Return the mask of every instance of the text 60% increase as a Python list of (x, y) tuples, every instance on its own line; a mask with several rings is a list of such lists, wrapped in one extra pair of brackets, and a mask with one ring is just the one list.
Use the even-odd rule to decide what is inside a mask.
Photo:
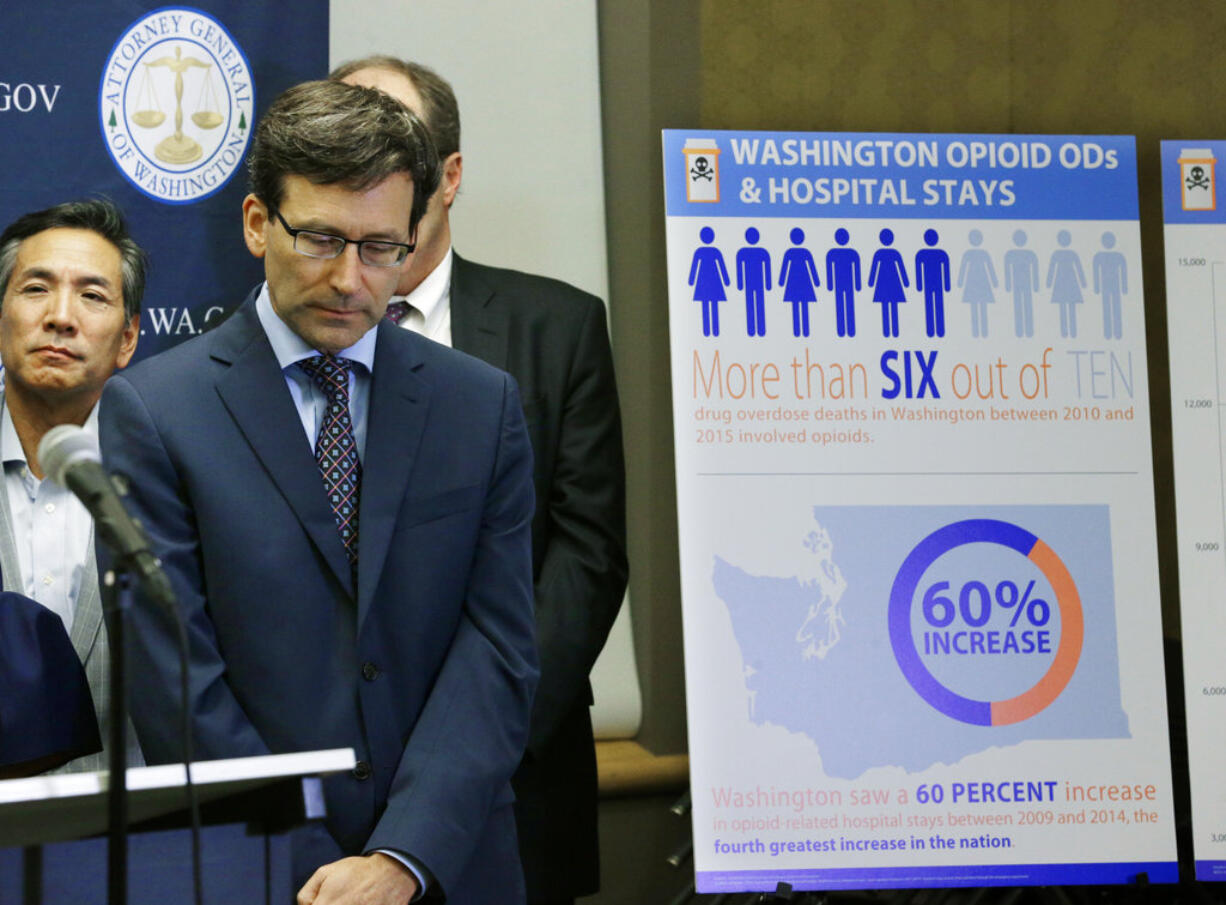
[[(943, 580), (932, 583), (923, 594), (921, 608), (924, 620), (935, 629), (947, 629), (957, 619), (970, 630), (940, 631), (924, 631), (923, 653), (927, 655), (946, 655), (1051, 653), (1050, 631), (1043, 630), (1051, 618), (1051, 607), (1047, 600), (1034, 595), (1036, 581), (1030, 580), (1022, 591), (1015, 581), (1005, 579), (996, 583), (993, 589), (981, 580), (968, 580), (958, 589), (956, 604), (951, 593), (952, 582)], [(989, 624), (995, 608), (1012, 611), (1007, 630), (975, 631)], [(1014, 631), (1024, 616), (1027, 624), (1021, 631)]]

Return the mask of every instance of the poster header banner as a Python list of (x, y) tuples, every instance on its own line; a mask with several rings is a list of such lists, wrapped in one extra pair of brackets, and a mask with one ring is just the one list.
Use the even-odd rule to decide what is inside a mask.
[(666, 210), (669, 216), (818, 217), (832, 215), (866, 218), (1081, 219), (1133, 220), (1138, 218), (1135, 141), (1132, 136), (981, 135), (977, 134), (737, 132), (714, 130), (665, 130)]

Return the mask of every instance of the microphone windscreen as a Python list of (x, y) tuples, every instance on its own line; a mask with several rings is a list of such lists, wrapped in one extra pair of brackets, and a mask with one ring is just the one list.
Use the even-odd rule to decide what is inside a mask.
[(45, 434), (38, 447), (38, 460), (43, 473), (58, 484), (65, 485), (65, 477), (69, 468), (75, 463), (83, 461), (100, 463), (101, 459), (97, 436), (76, 425), (64, 424), (54, 427)]

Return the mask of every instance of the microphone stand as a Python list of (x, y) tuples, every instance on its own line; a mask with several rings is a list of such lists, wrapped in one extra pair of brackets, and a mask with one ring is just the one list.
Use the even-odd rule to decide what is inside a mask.
[(122, 564), (118, 563), (105, 575), (101, 590), (102, 605), (107, 618), (110, 663), (108, 821), (108, 867), (107, 876), (109, 905), (127, 905), (127, 851), (128, 791), (126, 785), (127, 753), (127, 692), (125, 622), (132, 603), (133, 588), (130, 575)]
[(191, 773), (192, 751), (190, 726), (187, 630), (176, 606), (174, 590), (150, 548), (149, 538), (138, 522), (129, 515), (121, 499), (127, 490), (101, 468), (97, 439), (78, 426), (63, 424), (50, 429), (39, 443), (39, 457), (51, 479), (64, 486), (83, 502), (93, 519), (95, 537), (113, 556), (114, 566), (105, 574), (100, 594), (108, 625), (108, 645), (111, 656), (108, 809), (108, 902), (112, 905), (126, 905), (128, 872), (127, 845), (128, 811), (127, 770), (127, 692), (125, 632), (128, 614), (132, 610), (135, 585), (140, 582), (152, 601), (166, 608), (177, 630), (181, 660), (180, 689), (185, 781), (192, 834), (193, 892), (196, 905), (202, 902), (199, 804)]

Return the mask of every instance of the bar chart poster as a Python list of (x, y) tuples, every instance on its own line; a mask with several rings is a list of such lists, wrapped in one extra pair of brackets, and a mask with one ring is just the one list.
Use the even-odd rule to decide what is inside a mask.
[(866, 888), (1175, 882), (1177, 873), (1160, 617), (1134, 139), (1129, 137), (783, 133), (669, 130), (663, 136), (671, 355), (696, 885), (700, 892)]
[(1226, 141), (1165, 141), (1161, 144), (1168, 330), (1171, 364), (1172, 421), (1182, 637), (1194, 852), (1197, 880), (1226, 881), (1226, 777), (1223, 773), (1223, 753), (1226, 749), (1226, 661), (1222, 647), (1226, 632), (1226, 464), (1223, 423), (1226, 388), (1226, 199), (1220, 199), (1215, 166), (1226, 157)]

